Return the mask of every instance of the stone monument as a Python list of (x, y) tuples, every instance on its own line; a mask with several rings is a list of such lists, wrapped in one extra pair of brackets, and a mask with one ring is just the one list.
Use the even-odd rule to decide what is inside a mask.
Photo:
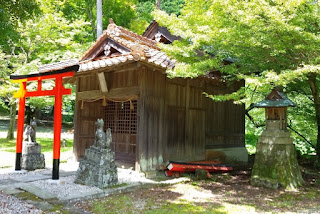
[(93, 145), (89, 148), (85, 150), (85, 154), (84, 159), (80, 162), (76, 177), (75, 183), (84, 184), (90, 186), (95, 186), (101, 188), (103, 188), (117, 184), (118, 180), (117, 169), (115, 162), (115, 156), (114, 152), (110, 148), (110, 144), (112, 141), (111, 130), (108, 128), (105, 134), (103, 130), (104, 122), (102, 119), (98, 119), (95, 124), (97, 128), (95, 135), (95, 139)]
[(30, 170), (40, 169), (45, 168), (45, 159), (43, 154), (41, 154), (41, 147), (36, 141), (36, 132), (35, 128), (37, 124), (34, 120), (31, 120), (29, 126), (28, 124), (24, 132), (23, 150), (22, 151), (21, 166), (23, 169)]
[(268, 187), (269, 188), (276, 189), (281, 186), (287, 189), (295, 189), (303, 184), (303, 181), (297, 159), (295, 147), (292, 142), (292, 138), (290, 137), (290, 133), (287, 129), (287, 107), (290, 106), (294, 107), (296, 105), (291, 101), (283, 93), (276, 89), (273, 89), (266, 99), (254, 105), (254, 107), (265, 108), (266, 120), (266, 128), (258, 139), (254, 164), (250, 181), (252, 185)]

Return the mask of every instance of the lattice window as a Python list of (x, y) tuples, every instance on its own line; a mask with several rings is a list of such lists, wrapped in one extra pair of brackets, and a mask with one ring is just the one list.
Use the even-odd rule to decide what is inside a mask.
[(110, 128), (112, 133), (113, 133), (136, 134), (137, 130), (137, 100), (133, 100), (130, 102), (131, 101), (123, 102), (116, 102), (108, 101), (105, 110), (105, 124), (106, 128)]

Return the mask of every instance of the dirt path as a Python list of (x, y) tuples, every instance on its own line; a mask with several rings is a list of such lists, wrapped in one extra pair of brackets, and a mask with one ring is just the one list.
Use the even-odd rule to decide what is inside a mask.
[(242, 171), (231, 174), (226, 174), (214, 175), (212, 180), (202, 181), (194, 181), (167, 186), (159, 186), (151, 188), (142, 188), (133, 192), (119, 194), (96, 200), (88, 201), (76, 204), (83, 209), (95, 213), (264, 213), (268, 212), (277, 213), (285, 213), (287, 212), (300, 213), (304, 212), (309, 213), (320, 213), (320, 184), (316, 182), (319, 177), (305, 175), (306, 185), (297, 191), (289, 192), (283, 189), (275, 190), (254, 187), (249, 184), (250, 171)]

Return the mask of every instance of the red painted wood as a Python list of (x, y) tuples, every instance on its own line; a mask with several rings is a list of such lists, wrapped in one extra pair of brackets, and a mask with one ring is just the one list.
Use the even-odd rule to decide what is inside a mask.
[(60, 159), (60, 150), (61, 130), (61, 122), (62, 116), (61, 112), (62, 108), (62, 99), (63, 91), (64, 87), (63, 86), (62, 77), (58, 77), (57, 79), (56, 77), (56, 85), (54, 89), (56, 93), (55, 96), (54, 116), (54, 135), (53, 154), (53, 159)]
[[(55, 96), (56, 92), (56, 90), (54, 89), (52, 90), (38, 91), (34, 91), (28, 92), (27, 90), (25, 97), (30, 97), (47, 96)], [(66, 95), (71, 94), (71, 89), (62, 88), (61, 90), (61, 94)]]
[[(16, 149), (16, 153), (22, 153), (22, 149), (23, 135), (24, 124), (25, 112), (25, 97), (20, 97), (19, 100), (18, 118), (17, 125), (17, 136)], [(23, 87), (19, 89), (21, 90), (26, 90), (26, 82), (23, 82)]]
[[(54, 117), (54, 131), (53, 154), (54, 163), (53, 166), (53, 179), (59, 179), (59, 170), (60, 148), (61, 133), (62, 105), (62, 96), (64, 95), (71, 94), (71, 89), (64, 89), (62, 77), (70, 77), (74, 75), (74, 71), (59, 74), (55, 74), (44, 76), (21, 79), (20, 81), (16, 81), (20, 83), (20, 90), (16, 93), (19, 98), (19, 109), (18, 116), (17, 133), (16, 154), (17, 152), (16, 167), (16, 171), (21, 169), (20, 163), (20, 159), (22, 151), (23, 134), (25, 111), (25, 101), (26, 97), (51, 96), (55, 96)], [(51, 90), (42, 90), (42, 80), (46, 79), (55, 79), (55, 87)], [(38, 87), (36, 91), (27, 92), (26, 87), (26, 83), (32, 81), (38, 81)]]
[(175, 173), (174, 172), (184, 173), (182, 172), (193, 172), (197, 169), (201, 169), (205, 170), (209, 172), (227, 172), (232, 170), (233, 169), (231, 166), (221, 165), (208, 165), (200, 164), (198, 165), (194, 163), (189, 164), (187, 163), (171, 163), (167, 166), (168, 170), (166, 170), (166, 174), (167, 176), (171, 176)]

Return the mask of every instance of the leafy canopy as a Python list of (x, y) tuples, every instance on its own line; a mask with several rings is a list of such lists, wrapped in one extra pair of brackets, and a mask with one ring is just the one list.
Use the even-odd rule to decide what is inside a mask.
[[(167, 26), (172, 33), (182, 37), (182, 41), (175, 41), (172, 46), (166, 46), (162, 47), (169, 55), (178, 60), (176, 67), (171, 73), (176, 76), (193, 77), (210, 71), (214, 68), (219, 70), (230, 78), (240, 78), (247, 79), (246, 84), (264, 87), (270, 87), (268, 83), (273, 83), (277, 85), (285, 85), (289, 82), (305, 77), (307, 73), (313, 72), (318, 73), (320, 69), (320, 9), (319, 2), (307, 0), (246, 0), (188, 0), (179, 17), (173, 15), (169, 16), (163, 11), (154, 12), (156, 19), (163, 25)], [(231, 59), (234, 63), (230, 64), (224, 62)]]
[[(290, 98), (296, 102), (297, 108), (289, 108), (289, 124), (309, 141), (313, 142), (317, 141), (317, 153), (320, 154), (320, 134), (316, 131), (320, 121), (319, 111), (315, 111), (314, 106), (319, 106), (316, 102), (317, 96), (311, 93), (309, 80), (310, 76), (315, 76), (316, 83), (319, 91), (320, 51), (320, 2), (312, 0), (187, 0), (186, 5), (179, 16), (169, 15), (162, 11), (157, 11), (153, 13), (160, 24), (167, 26), (172, 33), (181, 37), (182, 41), (176, 41), (171, 45), (162, 45), (162, 49), (178, 61), (174, 70), (168, 71), (172, 76), (195, 77), (213, 70), (221, 70), (225, 79), (245, 79), (246, 86), (231, 94), (225, 95), (208, 96), (217, 101), (221, 101), (231, 99), (248, 104), (262, 100), (273, 86), (283, 86)], [(259, 124), (263, 124), (264, 116), (258, 108), (249, 113)], [(257, 128), (246, 125), (246, 133), (255, 132)], [(301, 147), (301, 138), (295, 136), (295, 144)], [(309, 153), (311, 149), (304, 146), (304, 152)]]
[(16, 31), (16, 29), (18, 26), (18, 22), (24, 22), (24, 21), (29, 19), (35, 15), (40, 13), (39, 6), (36, 0), (0, 0), (0, 45), (3, 49), (3, 46), (7, 47), (6, 44), (8, 38), (18, 37), (19, 36)]

